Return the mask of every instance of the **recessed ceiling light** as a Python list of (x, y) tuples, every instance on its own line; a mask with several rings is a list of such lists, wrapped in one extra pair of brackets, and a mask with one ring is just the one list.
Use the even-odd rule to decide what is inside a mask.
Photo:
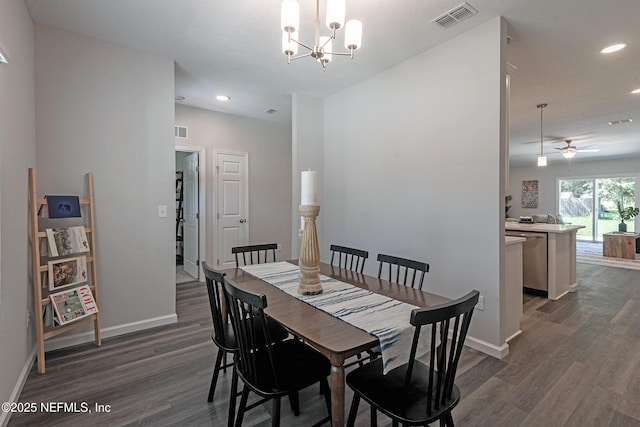
[(230, 96), (224, 95), (217, 95), (216, 98), (217, 100), (222, 101), (228, 101), (232, 98)]
[(601, 53), (607, 54), (608, 53), (612, 53), (620, 50), (626, 47), (626, 44), (622, 43), (618, 43), (620, 44), (615, 44), (607, 47), (601, 50)]
[(634, 94), (640, 94), (640, 88), (634, 90), (632, 90), (631, 93)]

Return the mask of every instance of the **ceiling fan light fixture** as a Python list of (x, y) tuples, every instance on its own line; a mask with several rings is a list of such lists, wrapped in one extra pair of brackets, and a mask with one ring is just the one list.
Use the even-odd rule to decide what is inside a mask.
[(640, 94), (640, 88), (634, 90), (633, 91), (632, 89), (631, 94)]
[(572, 159), (575, 155), (577, 151), (576, 152), (576, 148), (571, 146), (572, 147), (565, 147), (562, 151), (562, 156), (567, 159)]
[(600, 51), (601, 53), (606, 54), (616, 52), (625, 48), (627, 44), (623, 43), (618, 43), (606, 47)]

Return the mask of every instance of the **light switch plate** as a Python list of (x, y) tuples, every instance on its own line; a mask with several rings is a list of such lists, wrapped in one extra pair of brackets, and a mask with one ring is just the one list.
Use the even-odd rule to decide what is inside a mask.
[(159, 218), (163, 218), (167, 217), (167, 206), (165, 205), (159, 205), (158, 208), (158, 216)]

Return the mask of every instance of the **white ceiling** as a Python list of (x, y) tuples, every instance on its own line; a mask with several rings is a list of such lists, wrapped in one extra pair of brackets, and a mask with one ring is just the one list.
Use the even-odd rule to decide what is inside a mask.
[[(182, 104), (283, 123), (291, 122), (291, 94), (297, 92), (324, 98), (499, 15), (509, 21), (511, 41), (507, 53), (508, 61), (518, 69), (512, 73), (510, 120), (510, 156), (512, 165), (533, 165), (540, 150), (540, 111), (535, 105), (547, 102), (544, 112), (545, 151), (551, 164), (567, 162), (554, 148), (563, 146), (563, 139), (572, 139), (577, 147), (596, 144), (601, 148), (598, 153), (578, 153), (572, 161), (640, 157), (640, 94), (633, 95), (629, 92), (640, 87), (640, 27), (636, 21), (640, 14), (640, 0), (467, 0), (480, 13), (446, 30), (429, 21), (460, 4), (462, 0), (347, 0), (347, 19), (356, 18), (363, 22), (363, 44), (352, 60), (347, 57), (335, 57), (324, 73), (317, 62), (305, 57), (288, 65), (280, 49), (280, 0), (25, 0), (34, 22), (176, 59), (176, 96), (185, 96)], [(299, 0), (301, 8), (301, 41), (310, 41), (312, 37), (315, 1)], [(602, 48), (615, 42), (627, 42), (627, 49), (606, 56), (599, 53)], [(632, 118), (633, 123), (610, 126), (607, 121)], [(226, 103), (214, 100), (216, 94), (227, 94), (233, 99)], [(336, 46), (342, 46), (343, 35), (339, 34)], [(276, 114), (265, 114), (266, 109), (278, 109)], [(321, 0), (321, 16), (326, 3)]]

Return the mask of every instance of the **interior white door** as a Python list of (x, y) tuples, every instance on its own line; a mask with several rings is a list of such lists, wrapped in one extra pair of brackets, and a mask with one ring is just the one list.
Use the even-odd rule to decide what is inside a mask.
[(199, 255), (198, 251), (199, 243), (199, 234), (198, 230), (199, 224), (198, 177), (198, 153), (194, 153), (187, 156), (183, 159), (183, 180), (184, 214), (183, 237), (183, 249), (184, 271), (196, 279), (199, 279), (199, 269), (198, 265)]
[(218, 153), (216, 159), (217, 181), (216, 211), (218, 220), (216, 237), (217, 245), (217, 268), (235, 267), (235, 259), (230, 251), (232, 247), (247, 244), (248, 232), (247, 214), (248, 210), (248, 186), (247, 153)]

